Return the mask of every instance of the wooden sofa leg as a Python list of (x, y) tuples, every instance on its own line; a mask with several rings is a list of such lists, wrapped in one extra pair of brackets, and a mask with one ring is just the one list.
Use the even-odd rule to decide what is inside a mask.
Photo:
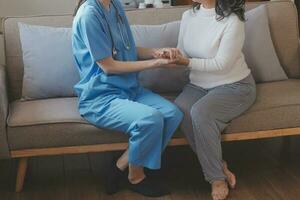
[(20, 193), (23, 189), (24, 182), (26, 174), (28, 162), (28, 158), (20, 158), (18, 165), (18, 168), (16, 180), (16, 192)]

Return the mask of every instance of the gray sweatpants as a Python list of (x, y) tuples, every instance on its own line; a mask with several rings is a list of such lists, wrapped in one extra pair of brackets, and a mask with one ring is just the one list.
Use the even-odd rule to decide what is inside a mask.
[(225, 176), (223, 172), (221, 140), (221, 133), (232, 119), (236, 118), (248, 109), (254, 102), (256, 98), (256, 89), (255, 82), (251, 74), (248, 77), (236, 83), (223, 85), (207, 90), (191, 84), (186, 85), (182, 93), (177, 98), (175, 102), (184, 113), (185, 116), (181, 126), (192, 149), (197, 155), (202, 168), (206, 180), (211, 183), (217, 180), (225, 180)]

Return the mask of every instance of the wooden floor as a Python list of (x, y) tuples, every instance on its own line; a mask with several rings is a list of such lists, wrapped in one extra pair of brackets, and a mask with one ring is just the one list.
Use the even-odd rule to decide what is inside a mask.
[[(14, 193), (15, 176), (16, 168), (16, 161), (0, 161), (0, 200), (76, 200), (80, 199), (87, 200), (145, 200), (149, 199), (133, 193), (125, 189), (113, 196), (108, 196), (104, 194), (102, 180), (105, 166), (110, 160), (112, 153), (46, 157), (31, 159), (29, 163), (28, 175), (25, 182), (25, 187), (23, 192), (19, 194)], [(292, 137), (290, 141), (290, 149), (285, 148), (283, 144), (289, 142), (281, 138), (255, 141), (224, 143), (223, 148), (225, 157), (231, 168), (236, 174), (238, 178), (238, 185), (236, 189), (231, 192), (229, 199), (242, 200), (300, 200), (300, 137)], [(161, 200), (203, 200), (210, 199), (210, 187), (203, 179), (200, 168), (195, 157), (188, 147), (173, 147), (168, 149), (164, 157), (163, 168), (159, 175), (158, 180), (170, 188), (172, 195), (157, 199)]]

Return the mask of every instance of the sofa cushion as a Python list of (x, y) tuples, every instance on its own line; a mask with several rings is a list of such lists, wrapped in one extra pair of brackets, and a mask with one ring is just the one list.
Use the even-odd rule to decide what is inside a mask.
[(73, 97), (74, 98), (56, 98), (40, 100), (22, 101), (16, 101), (10, 104), (10, 110), (8, 118), (7, 123), (9, 127), (23, 126), (44, 124), (59, 123), (85, 123), (84, 119), (80, 115), (77, 108), (77, 98)]
[[(80, 115), (77, 108), (77, 98), (59, 98), (55, 99), (40, 100), (28, 101), (19, 101), (13, 102), (10, 106), (10, 111), (8, 119), (8, 129), (7, 127), (9, 146), (11, 150), (37, 148), (84, 145), (113, 143), (122, 142), (127, 142), (128, 140), (127, 135), (123, 133), (98, 128), (85, 121)], [(172, 96), (174, 100), (174, 95), (166, 96), (169, 100)]]
[(3, 30), (3, 24), (2, 26), (3, 17), (0, 17), (0, 34), (2, 34)]
[(263, 5), (256, 8), (246, 12), (245, 33), (245, 42), (243, 50), (245, 57), (247, 63), (252, 73), (254, 78), (257, 83), (268, 82), (273, 81), (284, 80), (288, 79), (279, 61), (271, 38), (268, 19), (267, 10), (267, 6)]
[(180, 26), (180, 20), (178, 21), (174, 21), (172, 22), (159, 25), (131, 25), (131, 29), (136, 45), (136, 46), (141, 47), (154, 48), (158, 48), (171, 47), (175, 48), (177, 45), (178, 38)]
[(119, 133), (96, 128), (96, 127), (87, 123), (80, 115), (77, 108), (77, 98), (60, 98), (56, 99), (41, 100), (27, 101), (19, 101), (15, 102), (10, 105), (10, 113), (8, 119), (8, 139), (11, 151), (20, 149), (50, 147), (69, 146), (110, 143), (115, 142), (127, 141), (126, 135)]
[(79, 80), (79, 74), (75, 66), (75, 62), (73, 57), (71, 37), (72, 33), (70, 28), (53, 27), (43, 26), (37, 26), (19, 23), (20, 38), (21, 42), (23, 56), (24, 70), (22, 94), (22, 98), (25, 100), (59, 97), (73, 97), (75, 94), (73, 87)]
[(35, 125), (20, 127), (8, 127), (8, 136), (9, 148), (12, 150), (28, 149), (37, 148), (57, 147), (68, 146), (75, 146), (97, 144), (107, 144), (121, 142), (127, 142), (128, 140), (125, 134), (117, 132), (109, 131), (103, 129), (99, 129), (89, 124), (81, 123), (51, 123), (49, 124), (45, 124)]
[[(24, 70), (22, 96), (24, 100), (42, 99), (60, 97), (72, 97), (76, 96), (73, 87), (79, 80), (78, 70), (76, 68), (72, 54), (71, 39), (72, 29), (68, 28), (44, 26), (38, 26), (21, 23), (19, 23), (19, 29), (23, 56)], [(139, 47), (157, 48), (168, 47), (176, 47), (177, 43), (180, 25), (180, 21), (176, 21), (160, 25), (132, 25), (131, 27), (136, 45)], [(184, 67), (179, 67), (175, 69), (163, 68), (145, 70), (139, 73), (139, 80), (143, 86), (156, 92), (179, 92), (183, 89), (184, 85), (188, 83), (189, 77), (188, 69)], [(42, 40), (47, 36), (48, 40)]]
[[(37, 100), (25, 101), (20, 101), (20, 100), (12, 102), (9, 107), (9, 113), (7, 121), (8, 127), (22, 127), (26, 126), (47, 124), (64, 123), (83, 123), (88, 124), (80, 115), (78, 108), (78, 104), (77, 106), (78, 101), (76, 97), (71, 97), (69, 98), (57, 98)], [(170, 100), (174, 99), (176, 95), (170, 94), (168, 95), (164, 95), (164, 97)]]
[[(180, 26), (180, 21), (175, 21), (173, 22), (167, 23), (159, 25), (131, 25), (131, 28), (136, 45), (136, 46), (140, 47), (153, 48), (176, 47), (177, 45)], [(141, 85), (153, 91), (162, 93), (169, 92), (179, 92), (183, 90), (184, 85), (189, 82), (189, 70), (185, 67), (179, 67), (176, 69), (170, 69), (164, 67), (158, 68), (145, 70), (139, 73), (139, 78)]]
[[(71, 36), (72, 32), (71, 28), (40, 26), (19, 23), (19, 30), (23, 55), (24, 71), (22, 95), (23, 99), (41, 99), (57, 97), (66, 97), (75, 96), (73, 87), (79, 80), (79, 76), (73, 60), (71, 44)], [(274, 81), (288, 79), (279, 62), (270, 35), (266, 6), (263, 5), (246, 13), (247, 20), (246, 23), (246, 37), (244, 50), (246, 59), (256, 81), (259, 82)], [(142, 47), (154, 48), (169, 47), (176, 47), (177, 43), (180, 25), (180, 21), (176, 21), (160, 25), (131, 25), (131, 29), (137, 46)], [(188, 81), (188, 68), (179, 67), (178, 69), (173, 69), (159, 68), (142, 71), (139, 75), (142, 85), (156, 92), (176, 92), (181, 91), (184, 86)], [(52, 49), (48, 53), (47, 49)], [(259, 44), (262, 48), (258, 49)], [(46, 36), (47, 40), (43, 40)]]
[(259, 5), (263, 4), (267, 5), (268, 17), (271, 34), (272, 39), (278, 57), (281, 64), (289, 78), (300, 78), (299, 53), (299, 31), (297, 9), (295, 4), (291, 1), (267, 1), (265, 2), (255, 2), (246, 4), (246, 9), (249, 10), (254, 8)]
[[(123, 142), (127, 141), (126, 135), (118, 132), (113, 132), (97, 128), (85, 121), (79, 114), (77, 110), (77, 98), (62, 98), (58, 99), (38, 100), (24, 102), (18, 101), (13, 102), (10, 106), (10, 111), (8, 121), (8, 138), (11, 150), (33, 148), (67, 146), (110, 143)], [(285, 81), (257, 84), (257, 99), (255, 104), (245, 113), (231, 122), (224, 132), (227, 134), (233, 133), (284, 128), (300, 127), (300, 80), (290, 79)], [(174, 137), (183, 137), (184, 134), (177, 132)], [(174, 100), (176, 95), (165, 96)]]
[(257, 87), (257, 98), (255, 104), (251, 108), (238, 118), (234, 119), (224, 132), (225, 133), (232, 133), (253, 131), (264, 130), (269, 130), (283, 128), (291, 128), (300, 126), (300, 114), (299, 116), (300, 108), (300, 80), (294, 79), (289, 79), (289, 80), (274, 82), (258, 84)]
[(186, 84), (189, 83), (189, 75), (190, 71), (187, 67), (179, 66), (175, 69), (174, 67), (171, 69), (163, 67), (162, 68), (148, 69), (143, 71), (139, 73), (139, 80), (142, 86), (151, 90), (158, 93), (165, 93), (170, 92), (172, 93), (181, 92)]
[[(247, 10), (254, 8), (262, 4), (266, 4), (268, 9), (268, 15), (272, 39), (280, 62), (289, 77), (300, 77), (298, 38), (297, 14), (295, 4), (290, 1), (267, 1), (269, 2), (249, 3), (246, 6)], [(63, 27), (71, 27), (73, 18), (71, 14), (66, 16), (50, 16), (28, 17), (12, 17), (4, 20), (4, 29), (6, 52), (7, 71), (10, 101), (15, 100), (21, 97), (23, 71), (22, 55), (20, 46), (18, 26), (17, 25), (19, 22), (36, 25)], [(180, 19), (184, 11), (190, 8), (190, 6), (180, 7), (160, 9), (148, 9), (128, 11), (126, 13), (131, 24), (161, 24)]]

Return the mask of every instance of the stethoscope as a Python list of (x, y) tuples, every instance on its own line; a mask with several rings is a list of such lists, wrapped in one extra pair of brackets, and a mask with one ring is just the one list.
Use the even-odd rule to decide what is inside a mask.
[[(119, 32), (124, 46), (126, 50), (130, 50), (131, 47), (128, 34), (126, 28), (124, 21), (117, 7), (114, 2), (114, 0), (111, 0), (111, 2), (116, 11), (116, 15), (118, 27)], [(104, 17), (106, 22), (108, 26), (110, 37), (112, 41), (112, 53), (114, 59), (116, 57), (118, 52), (117, 51), (113, 37), (111, 28), (109, 22), (105, 13), (104, 12)], [(98, 5), (103, 9), (105, 10), (104, 6), (97, 0)]]

